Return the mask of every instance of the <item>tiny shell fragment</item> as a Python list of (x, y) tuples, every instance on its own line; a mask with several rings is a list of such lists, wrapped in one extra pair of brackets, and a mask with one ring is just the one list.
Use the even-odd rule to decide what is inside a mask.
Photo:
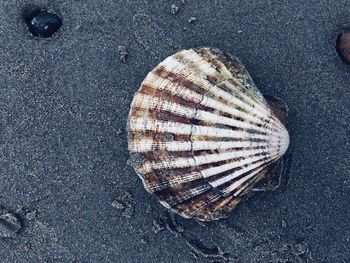
[(174, 4), (172, 4), (171, 7), (171, 13), (174, 14), (178, 13), (179, 8), (177, 8), (179, 7)]
[(188, 23), (191, 24), (195, 22), (196, 20), (197, 22), (197, 18), (195, 17), (191, 17), (188, 19)]
[(125, 63), (128, 55), (129, 54), (128, 51), (127, 47), (122, 45), (119, 45), (118, 47), (119, 57), (122, 62)]

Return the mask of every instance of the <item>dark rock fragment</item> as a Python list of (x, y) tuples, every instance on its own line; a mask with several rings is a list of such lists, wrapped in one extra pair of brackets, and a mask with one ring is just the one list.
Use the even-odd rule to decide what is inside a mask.
[(345, 31), (338, 35), (336, 42), (336, 50), (341, 58), (342, 58), (342, 60), (348, 64), (350, 64), (350, 31)]

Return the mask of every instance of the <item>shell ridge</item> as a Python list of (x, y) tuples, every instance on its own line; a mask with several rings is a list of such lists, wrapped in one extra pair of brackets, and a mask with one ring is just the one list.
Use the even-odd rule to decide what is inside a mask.
[[(252, 96), (257, 98), (259, 102), (264, 102), (265, 105), (267, 103), (266, 102), (262, 94), (257, 88), (254, 82), (246, 68), (240, 60), (235, 56), (229, 53), (223, 52), (217, 49), (214, 49), (206, 48), (206, 51), (209, 50), (214, 54), (220, 62), (221, 63), (229, 70), (232, 76), (233, 76), (233, 71), (235, 71), (235, 73), (240, 74), (246, 78), (239, 80), (238, 75), (237, 77), (233, 77), (232, 79), (237, 80), (242, 84), (242, 88), (247, 90)], [(230, 60), (226, 59), (229, 58)], [(235, 70), (232, 69), (234, 68)]]
[[(232, 80), (239, 88), (238, 90), (231, 87), (230, 90), (231, 92), (235, 91), (235, 93), (239, 92), (243, 92), (244, 95), (250, 95), (250, 99), (254, 99), (254, 102), (260, 104), (264, 107), (266, 107), (266, 102), (264, 98), (260, 92), (256, 87), (253, 81), (250, 82), (249, 86), (244, 85), (246, 81), (240, 81), (235, 77), (233, 76), (232, 72), (226, 63), (224, 63), (224, 59), (220, 56), (213, 50), (209, 48), (204, 48), (206, 54), (212, 58), (212, 60), (208, 60), (207, 57), (202, 54), (198, 53), (198, 50), (194, 50), (198, 55), (212, 67), (211, 63), (215, 60), (217, 66), (219, 62), (221, 71), (219, 71), (215, 68), (213, 69), (219, 72), (214, 75), (222, 74), (226, 77), (221, 82), (226, 82)], [(251, 78), (249, 74), (241, 62), (240, 65), (244, 72), (243, 75), (248, 75), (251, 80)], [(216, 84), (209, 78), (208, 80), (214, 85)], [(220, 81), (215, 85), (219, 86)], [(221, 72), (225, 70), (225, 73)], [(254, 90), (254, 92), (251, 91)]]
[[(233, 103), (231, 101), (231, 99), (235, 97), (230, 93), (229, 93), (217, 86), (215, 82), (209, 78), (208, 79), (208, 75), (204, 75), (207, 77), (201, 79), (202, 83), (203, 86), (207, 85), (211, 87), (210, 88), (207, 92), (207, 94), (212, 94), (214, 97), (216, 93), (220, 93), (221, 95), (227, 93), (225, 97), (226, 97), (226, 101), (229, 103)], [(176, 54), (172, 56), (177, 62), (178, 63), (182, 65), (182, 67), (183, 67), (188, 64), (188, 61), (190, 61), (190, 58), (186, 58), (186, 56), (179, 58)], [(192, 72), (198, 77), (201, 75), (197, 72), (199, 72), (201, 68), (197, 68), (195, 63), (191, 63), (190, 69), (194, 71)], [(250, 107), (248, 110), (249, 112), (251, 108), (251, 106), (247, 104), (244, 104), (247, 102), (238, 97), (237, 96), (235, 102), (240, 104), (239, 105), (239, 106), (243, 106)], [(263, 105), (255, 105), (258, 106), (263, 112), (264, 113), (269, 112), (267, 108), (265, 107), (267, 106), (265, 100), (263, 100)], [(213, 89), (213, 87), (215, 88), (215, 92), (210, 93), (210, 89), (214, 90)], [(246, 99), (249, 100), (249, 99), (250, 98), (245, 95)], [(254, 104), (254, 101), (251, 101), (252, 104)], [(238, 98), (240, 102), (237, 101)], [(165, 67), (166, 69), (166, 65), (164, 65)], [(197, 55), (200, 57), (198, 54)], [(195, 71), (193, 70), (196, 69)]]
[(221, 153), (214, 153), (203, 155), (193, 155), (186, 157), (170, 158), (158, 161), (145, 161), (140, 168), (145, 172), (153, 170), (167, 169), (171, 169), (189, 167), (196, 167), (205, 164), (215, 163), (223, 161), (227, 162), (236, 160), (240, 158), (244, 158), (245, 159), (239, 163), (249, 162), (251, 160), (249, 158), (256, 155), (258, 159), (258, 157), (270, 158), (273, 156), (278, 154), (278, 148), (271, 152), (271, 157), (266, 157), (263, 155), (264, 151), (262, 148), (257, 150), (250, 150), (232, 151)]
[[(197, 172), (197, 166), (193, 166), (194, 172), (190, 172), (186, 174), (179, 174), (175, 173), (167, 178), (166, 177), (166, 181), (157, 182), (158, 186), (163, 185), (169, 185), (173, 186), (179, 184), (195, 181), (199, 179), (209, 178), (215, 176), (220, 175), (220, 177), (226, 176), (228, 174), (232, 174), (232, 171), (240, 172), (242, 170), (236, 170), (242, 165), (251, 165), (255, 164), (259, 162), (259, 164), (264, 163), (264, 160), (268, 160), (266, 157), (259, 155), (261, 156), (252, 156), (241, 161), (237, 160), (237, 161), (225, 163), (221, 165), (207, 168), (201, 170)], [(141, 167), (137, 172), (145, 173)], [(155, 171), (150, 169), (149, 172)], [(241, 174), (241, 172), (237, 177)]]
[(222, 185), (236, 178), (238, 178), (246, 173), (251, 172), (253, 172), (260, 169), (262, 167), (263, 169), (266, 165), (265, 166), (266, 161), (265, 160), (261, 160), (261, 161), (254, 163), (249, 166), (243, 168), (227, 175), (222, 177), (215, 181), (209, 183), (214, 187), (214, 188), (218, 186)]
[[(243, 116), (244, 119), (248, 118), (253, 122), (262, 123), (266, 120), (264, 119), (259, 118), (261, 117), (249, 115), (245, 112), (240, 112), (235, 109), (229, 108), (226, 103), (225, 105), (223, 102), (217, 102), (212, 98), (208, 96), (209, 92), (208, 90), (203, 97), (202, 94), (197, 94), (197, 96), (201, 96), (201, 98), (196, 98), (195, 104), (196, 103), (198, 103), (198, 105), (202, 105), (213, 108), (214, 109), (219, 110), (219, 112), (223, 111), (232, 115), (232, 117), (238, 116), (237, 117)], [(189, 94), (184, 97), (182, 96), (185, 100), (190, 101), (195, 98), (193, 93), (192, 92), (191, 97), (188, 96)], [(175, 96), (179, 96), (180, 94), (174, 94)]]

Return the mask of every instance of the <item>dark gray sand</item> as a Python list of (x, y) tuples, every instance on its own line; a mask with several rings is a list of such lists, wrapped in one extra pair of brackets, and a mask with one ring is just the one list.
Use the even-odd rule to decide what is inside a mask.
[[(309, 1), (272, 0), (268, 1), (195, 0), (153, 1), (142, 0), (30, 1), (60, 14), (64, 23), (57, 34), (48, 39), (33, 38), (27, 30), (21, 18), (21, 11), (30, 2), (22, 0), (11, 1), (1, 0), (0, 5), (0, 181), (0, 262), (301, 262), (350, 262), (350, 145), (349, 140), (350, 105), (350, 68), (341, 61), (334, 48), (336, 36), (343, 27), (350, 26), (350, 2), (345, 0)], [(168, 213), (144, 190), (141, 182), (127, 162), (128, 156), (125, 126), (131, 100), (147, 72), (167, 56), (180, 49), (203, 46), (217, 47), (239, 57), (246, 65), (257, 85), (263, 92), (283, 98), (290, 107), (288, 127), (291, 135), (291, 146), (287, 157), (285, 177), (280, 188), (274, 192), (259, 193), (240, 205), (227, 219), (205, 224), (183, 219)]]

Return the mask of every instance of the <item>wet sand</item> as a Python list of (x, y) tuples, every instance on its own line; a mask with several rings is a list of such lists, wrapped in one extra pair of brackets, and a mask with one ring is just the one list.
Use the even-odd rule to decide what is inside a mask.
[[(63, 24), (57, 34), (47, 39), (35, 38), (29, 33), (20, 14), (28, 1), (0, 1), (0, 133), (0, 262), (346, 262), (350, 257), (350, 147), (349, 138), (350, 106), (350, 67), (342, 62), (335, 51), (335, 40), (341, 29), (350, 26), (350, 2), (345, 0), (314, 1), (240, 1), (218, 0), (152, 1), (148, 0), (106, 1), (31, 1), (36, 5), (48, 8), (61, 16)], [(290, 111), (287, 125), (291, 136), (291, 146), (287, 155), (285, 174), (280, 188), (273, 192), (258, 193), (238, 207), (227, 219), (205, 224), (171, 215), (146, 191), (132, 168), (127, 165), (128, 155), (125, 127), (130, 103), (141, 82), (148, 72), (164, 58), (180, 49), (205, 46), (216, 47), (240, 57), (262, 93), (280, 97), (288, 104)]]

